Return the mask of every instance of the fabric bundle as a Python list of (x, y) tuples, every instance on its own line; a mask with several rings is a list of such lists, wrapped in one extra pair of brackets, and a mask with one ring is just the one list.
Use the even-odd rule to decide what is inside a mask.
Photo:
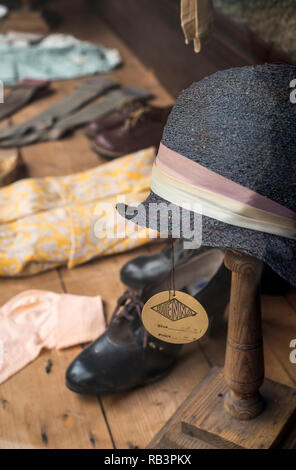
[(75, 78), (102, 72), (109, 72), (121, 63), (121, 58), (119, 52), (115, 49), (108, 49), (100, 45), (94, 44), (87, 42), (81, 41), (70, 35), (54, 34), (44, 37), (27, 36), (25, 33), (19, 34), (12, 32), (5, 35), (0, 35), (0, 48), (1, 62), (0, 79), (6, 85), (10, 85), (24, 78), (44, 80), (67, 79)]
[[(116, 214), (115, 207), (118, 197), (124, 197), (127, 203), (139, 202), (146, 196), (150, 186), (151, 169), (155, 156), (155, 148), (149, 148), (102, 165), (87, 171), (63, 177), (50, 177), (22, 180), (0, 189), (0, 276), (22, 276), (36, 273), (62, 265), (66, 265), (70, 268), (96, 257), (126, 251), (147, 242), (149, 231), (144, 228), (135, 233), (133, 224), (125, 226), (125, 220)], [(117, 236), (125, 228), (125, 235)]]
[(101, 296), (90, 297), (67, 294), (58, 294), (53, 292), (40, 290), (29, 290), (17, 295), (0, 308), (0, 383), (2, 383), (37, 357), (43, 349), (63, 349), (78, 344), (92, 341), (105, 330), (105, 323)]

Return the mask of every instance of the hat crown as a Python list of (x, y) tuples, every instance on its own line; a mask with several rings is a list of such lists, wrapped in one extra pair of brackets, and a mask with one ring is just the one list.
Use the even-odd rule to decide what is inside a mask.
[(292, 80), (296, 78), (296, 67), (288, 65), (267, 65), (244, 67), (220, 71), (193, 84), (180, 94), (169, 117), (163, 136), (162, 143), (169, 148), (219, 174), (291, 209), (296, 211), (296, 104), (291, 103), (290, 96), (292, 90), (290, 86)]

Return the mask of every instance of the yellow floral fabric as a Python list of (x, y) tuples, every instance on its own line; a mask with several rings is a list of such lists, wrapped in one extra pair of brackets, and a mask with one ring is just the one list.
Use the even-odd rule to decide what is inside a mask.
[[(66, 264), (70, 268), (87, 261), (95, 257), (122, 252), (148, 242), (149, 230), (144, 228), (135, 229), (135, 225), (120, 217), (115, 208), (119, 198), (128, 204), (137, 204), (145, 199), (149, 192), (152, 165), (155, 158), (155, 148), (150, 148), (123, 157), (84, 172), (62, 177), (31, 178), (22, 180), (0, 189), (0, 276), (23, 276), (33, 274)], [(125, 235), (121, 233), (125, 227)]]

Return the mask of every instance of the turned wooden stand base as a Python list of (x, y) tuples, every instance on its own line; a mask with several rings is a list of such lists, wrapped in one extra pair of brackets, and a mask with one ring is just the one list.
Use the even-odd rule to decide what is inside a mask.
[(262, 268), (262, 263), (255, 258), (232, 251), (227, 251), (224, 264), (232, 271), (232, 284), (229, 311), (226, 356), (224, 369), (214, 368), (201, 384), (196, 387), (191, 394), (148, 446), (148, 448), (167, 448), (176, 449), (227, 448), (267, 449), (277, 447), (296, 448), (296, 390), (268, 380), (264, 380), (264, 366), (259, 286)]

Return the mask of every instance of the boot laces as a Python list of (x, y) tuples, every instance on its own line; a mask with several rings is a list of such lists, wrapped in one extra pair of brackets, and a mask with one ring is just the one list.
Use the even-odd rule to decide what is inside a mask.
[(129, 320), (133, 320), (135, 317), (135, 312), (141, 320), (141, 314), (144, 304), (139, 297), (130, 290), (126, 290), (118, 299), (117, 304), (111, 318), (111, 323), (117, 315), (120, 309), (122, 309), (117, 317), (123, 317)]
[[(113, 313), (111, 317), (111, 322), (116, 318), (124, 318), (128, 321), (133, 321), (137, 316), (141, 323), (142, 322), (141, 315), (144, 304), (140, 298), (130, 290), (126, 290), (118, 299), (117, 304)], [(144, 349), (146, 348), (148, 340), (148, 333), (144, 327), (143, 330), (143, 341)]]
[(139, 122), (144, 120), (147, 115), (148, 111), (149, 113), (150, 108), (146, 106), (143, 107), (131, 113), (130, 115), (125, 121), (124, 125), (127, 131), (128, 131), (134, 128)]

